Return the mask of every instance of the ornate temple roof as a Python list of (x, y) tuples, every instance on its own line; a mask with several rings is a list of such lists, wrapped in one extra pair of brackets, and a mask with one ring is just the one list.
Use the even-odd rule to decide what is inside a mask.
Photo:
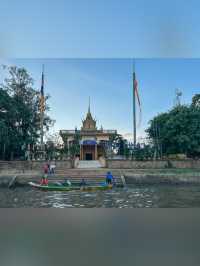
[(85, 119), (82, 121), (83, 125), (81, 129), (84, 131), (88, 131), (89, 129), (89, 131), (93, 130), (97, 130), (96, 123), (96, 121), (92, 116), (90, 109), (90, 99), (89, 97), (89, 102), (88, 111)]
[(60, 130), (60, 134), (64, 141), (69, 137), (74, 137), (75, 134), (79, 132), (80, 136), (104, 136), (104, 137), (113, 135), (117, 134), (117, 130), (106, 130), (101, 126), (102, 127), (98, 130), (96, 125), (96, 121), (93, 117), (91, 113), (90, 106), (90, 98), (89, 100), (89, 104), (87, 113), (85, 119), (82, 120), (82, 126), (79, 130), (76, 128), (72, 130)]

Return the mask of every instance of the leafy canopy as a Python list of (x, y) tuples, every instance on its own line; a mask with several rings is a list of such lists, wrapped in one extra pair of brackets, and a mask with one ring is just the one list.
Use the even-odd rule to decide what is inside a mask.
[[(40, 132), (40, 114), (39, 107), (40, 95), (40, 91), (34, 88), (34, 82), (32, 78), (27, 71), (27, 70), (23, 68), (19, 68), (15, 66), (7, 67), (5, 69), (7, 76), (3, 82), (0, 89), (0, 159), (18, 158), (23, 157), (28, 146), (28, 145), (32, 147), (38, 143), (39, 136)], [(46, 131), (48, 131), (53, 122), (49, 116), (45, 113), (44, 122), (44, 127)], [(46, 112), (50, 109), (46, 104)], [(47, 101), (48, 97), (44, 100)]]
[(200, 157), (200, 95), (198, 94), (193, 97), (191, 105), (180, 105), (175, 107), (169, 111), (158, 115), (151, 120), (149, 128), (145, 131), (148, 133), (149, 138), (153, 141), (154, 145), (158, 142), (162, 147), (162, 152), (167, 155), (172, 154), (185, 154), (189, 157)]

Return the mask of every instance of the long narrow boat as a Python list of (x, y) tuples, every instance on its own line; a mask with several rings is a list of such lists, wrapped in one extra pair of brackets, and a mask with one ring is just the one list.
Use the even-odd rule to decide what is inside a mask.
[(92, 191), (103, 190), (107, 190), (112, 189), (113, 186), (111, 185), (100, 185), (94, 186), (90, 185), (82, 186), (67, 186), (54, 184), (42, 185), (38, 183), (30, 182), (29, 181), (29, 185), (32, 187), (45, 191), (73, 191), (77, 190), (82, 191)]

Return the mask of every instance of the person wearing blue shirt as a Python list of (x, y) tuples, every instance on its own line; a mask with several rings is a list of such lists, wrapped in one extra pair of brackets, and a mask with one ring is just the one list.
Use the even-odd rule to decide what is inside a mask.
[(112, 184), (113, 182), (113, 178), (114, 180), (112, 173), (111, 172), (107, 172), (106, 179), (106, 183), (108, 184)]
[(84, 178), (83, 178), (81, 182), (80, 181), (80, 186), (86, 186), (86, 182)]

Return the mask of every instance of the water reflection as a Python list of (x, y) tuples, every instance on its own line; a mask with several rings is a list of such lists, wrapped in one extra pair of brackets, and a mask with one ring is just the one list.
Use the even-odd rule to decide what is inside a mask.
[(155, 186), (129, 186), (123, 189), (116, 189), (109, 191), (87, 192), (73, 191), (75, 192), (45, 192), (28, 188), (17, 188), (13, 190), (4, 189), (0, 189), (0, 207), (44, 207), (65, 208), (69, 208), (73, 207), (77, 208), (88, 207), (86, 208), (101, 207), (130, 208), (153, 207), (200, 207), (200, 186), (183, 186), (157, 185)]

